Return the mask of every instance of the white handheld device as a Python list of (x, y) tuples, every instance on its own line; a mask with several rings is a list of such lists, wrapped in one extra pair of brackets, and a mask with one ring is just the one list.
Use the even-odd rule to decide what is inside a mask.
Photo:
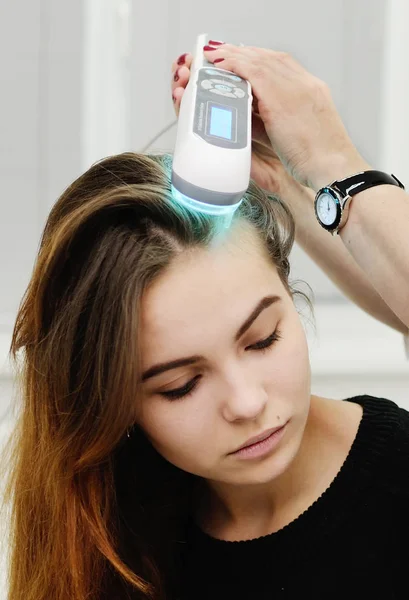
[(190, 209), (214, 215), (231, 214), (237, 209), (249, 185), (251, 164), (251, 132), (252, 96), (250, 83), (229, 71), (216, 67), (205, 59), (203, 48), (209, 39), (206, 33), (198, 37), (189, 81), (181, 101), (172, 171), (172, 188), (175, 200)]

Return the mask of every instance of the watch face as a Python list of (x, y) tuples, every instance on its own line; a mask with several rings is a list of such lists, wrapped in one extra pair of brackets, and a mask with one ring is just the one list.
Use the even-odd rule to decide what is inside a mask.
[(330, 226), (334, 224), (337, 219), (338, 211), (338, 204), (334, 197), (331, 194), (324, 192), (319, 197), (316, 204), (316, 212), (319, 219), (324, 225)]

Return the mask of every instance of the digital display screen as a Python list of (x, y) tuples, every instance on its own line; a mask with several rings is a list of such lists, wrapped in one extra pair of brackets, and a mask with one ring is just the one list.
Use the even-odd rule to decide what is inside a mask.
[(232, 121), (233, 115), (232, 110), (213, 106), (211, 107), (210, 128), (210, 135), (216, 136), (230, 140), (232, 139)]

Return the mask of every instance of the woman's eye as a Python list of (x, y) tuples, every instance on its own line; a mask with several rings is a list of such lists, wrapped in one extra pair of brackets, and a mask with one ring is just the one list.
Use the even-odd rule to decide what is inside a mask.
[[(183, 386), (182, 387), (160, 393), (161, 396), (172, 400), (176, 400), (190, 395), (195, 389), (202, 375), (197, 375)], [(261, 351), (266, 350), (282, 337), (280, 331), (277, 329), (266, 338), (246, 347), (246, 350), (252, 350)]]
[(164, 397), (175, 400), (184, 397), (188, 396), (189, 394), (193, 392), (197, 385), (198, 381), (201, 377), (201, 375), (196, 375), (193, 379), (189, 381), (183, 386), (179, 388), (159, 393)]
[(256, 343), (246, 347), (246, 351), (247, 349), (254, 350), (258, 351), (257, 350), (261, 351), (266, 349), (273, 345), (274, 343), (280, 339), (281, 339), (281, 334), (280, 332), (277, 328), (272, 334), (266, 338), (257, 342)]

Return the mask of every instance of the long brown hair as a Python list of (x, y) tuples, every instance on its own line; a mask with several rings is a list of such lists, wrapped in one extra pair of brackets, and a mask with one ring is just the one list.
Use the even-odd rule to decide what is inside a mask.
[[(179, 557), (196, 478), (170, 464), (153, 449), (135, 423), (139, 381), (138, 313), (145, 287), (167, 267), (174, 256), (193, 245), (206, 247), (219, 232), (221, 219), (184, 210), (173, 201), (170, 180), (171, 156), (126, 153), (101, 160), (69, 186), (52, 208), (43, 233), (33, 272), (17, 315), (10, 351), (20, 388), (17, 422), (2, 456), (3, 477), (7, 475), (4, 506), (9, 506), (9, 600), (95, 600), (133, 597), (143, 600), (176, 598), (180, 571)], [(234, 218), (247, 220), (258, 230), (286, 288), (295, 293), (288, 283), (289, 267), (288, 258), (294, 239), (294, 220), (285, 205), (252, 183)]]

